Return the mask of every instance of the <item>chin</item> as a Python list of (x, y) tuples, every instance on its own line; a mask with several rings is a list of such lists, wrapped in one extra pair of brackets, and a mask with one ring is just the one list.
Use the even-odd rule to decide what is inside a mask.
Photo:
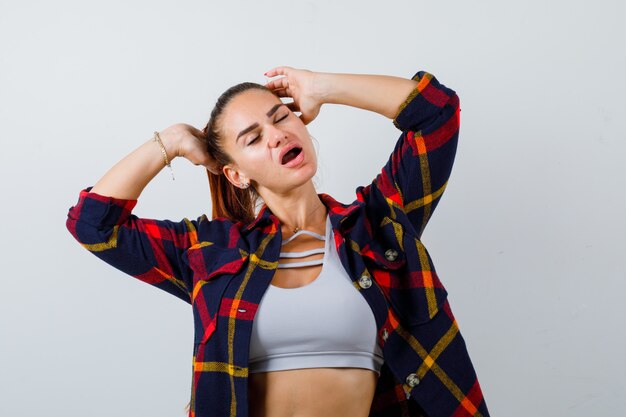
[(312, 178), (316, 175), (317, 171), (317, 165), (316, 161), (312, 162), (313, 163), (308, 163), (305, 161), (302, 168), (303, 172), (303, 176), (304, 182), (312, 180)]
[(312, 180), (315, 175), (317, 170), (316, 167), (311, 168), (307, 167), (303, 167), (303, 170), (302, 170), (292, 177), (294, 182), (292, 187), (298, 187), (303, 185)]
[(279, 182), (273, 186), (265, 187), (267, 188), (282, 192), (287, 192), (305, 185), (312, 180), (315, 175), (317, 170), (316, 166), (311, 167), (305, 166), (301, 169), (291, 175), (284, 175), (278, 179)]

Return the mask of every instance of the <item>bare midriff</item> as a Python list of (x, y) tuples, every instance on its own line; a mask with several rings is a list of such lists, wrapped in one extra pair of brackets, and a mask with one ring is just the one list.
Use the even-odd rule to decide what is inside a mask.
[(279, 371), (252, 373), (248, 378), (249, 387), (248, 394), (249, 416), (254, 417), (365, 417), (369, 415), (378, 377), (377, 373), (371, 370), (362, 368), (308, 368)]
[[(248, 395), (249, 417), (368, 417), (379, 375), (373, 370), (362, 368), (332, 367), (334, 368), (309, 368), (250, 373), (248, 377)], [(312, 283), (319, 275), (322, 269), (321, 265), (281, 269), (276, 270), (271, 285), (282, 288), (298, 288)], [(324, 247), (324, 243), (308, 236), (304, 235), (284, 245), (282, 250), (289, 252), (301, 251)], [(322, 253), (294, 260), (284, 260), (285, 263), (323, 258)], [(323, 234), (325, 229), (320, 225), (314, 232)]]

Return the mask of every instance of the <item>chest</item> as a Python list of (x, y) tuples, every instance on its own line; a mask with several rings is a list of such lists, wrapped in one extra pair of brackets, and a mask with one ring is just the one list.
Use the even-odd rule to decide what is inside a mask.
[(308, 230), (292, 236), (281, 243), (281, 247), (279, 261), (270, 285), (278, 288), (291, 289), (304, 287), (310, 284), (318, 278), (328, 262), (328, 256), (331, 248), (326, 240), (330, 240), (328, 225), (326, 225), (326, 230), (317, 230), (310, 234)]
[[(285, 288), (294, 288), (310, 284), (319, 276), (322, 266), (286, 269), (279, 268), (282, 238), (275, 233), (260, 233), (242, 244), (230, 247), (204, 241), (190, 249), (187, 254), (189, 263), (194, 272), (194, 287), (192, 297), (195, 337), (195, 343), (205, 343), (217, 334), (219, 338), (231, 338), (220, 342), (234, 343), (238, 338), (231, 337), (236, 331), (243, 335), (241, 345), (248, 343), (252, 322), (261, 300), (270, 285)], [(427, 295), (425, 291), (435, 292), (433, 270), (424, 247), (400, 222), (386, 218), (380, 223), (353, 228), (350, 232), (341, 232), (336, 229), (331, 243), (335, 247), (341, 266), (350, 278), (355, 289), (365, 298), (373, 313), (384, 345), (385, 325), (398, 320), (419, 322), (424, 317), (416, 313), (423, 311), (429, 315), (428, 299), (437, 301), (435, 296)], [(299, 246), (297, 250), (304, 250), (306, 246)]]
[[(188, 262), (194, 273), (192, 301), (194, 320), (194, 393), (212, 392), (211, 398), (201, 397), (202, 404), (211, 410), (218, 405), (210, 399), (229, 398), (233, 392), (241, 394), (237, 406), (247, 403), (245, 397), (248, 390), (250, 350), (254, 319), (262, 299), (278, 275), (281, 246), (281, 237), (267, 229), (244, 240), (233, 240), (227, 244), (213, 244), (199, 235), (199, 243), (187, 252)], [(361, 223), (343, 234), (334, 227), (336, 232), (333, 240), (340, 265), (348, 276), (349, 283), (367, 303), (375, 318), (377, 340), (382, 348), (384, 359), (404, 380), (407, 366), (398, 352), (404, 351), (396, 329), (403, 320), (410, 325), (424, 320), (442, 301), (432, 284), (437, 282), (427, 254), (419, 255), (423, 245), (410, 234), (402, 223), (391, 218), (373, 225)], [(428, 285), (424, 285), (424, 276), (428, 276)], [(388, 371), (383, 364), (383, 374)], [(390, 378), (386, 383), (395, 384)]]

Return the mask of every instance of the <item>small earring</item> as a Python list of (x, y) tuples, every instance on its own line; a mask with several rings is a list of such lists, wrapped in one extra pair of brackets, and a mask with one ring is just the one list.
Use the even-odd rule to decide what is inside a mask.
[(249, 187), (250, 184), (248, 183), (243, 183), (239, 185), (241, 186), (241, 188), (245, 189)]

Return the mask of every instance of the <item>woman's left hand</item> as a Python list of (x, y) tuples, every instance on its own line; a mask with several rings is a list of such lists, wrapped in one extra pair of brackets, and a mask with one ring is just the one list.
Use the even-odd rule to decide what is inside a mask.
[(318, 80), (317, 73), (309, 70), (292, 68), (287, 66), (280, 66), (272, 69), (264, 74), (268, 77), (283, 75), (283, 77), (268, 82), (265, 86), (274, 91), (280, 97), (289, 97), (293, 99), (293, 103), (285, 103), (290, 109), (301, 113), (300, 118), (306, 125), (316, 118), (323, 103), (320, 91), (320, 86)]

